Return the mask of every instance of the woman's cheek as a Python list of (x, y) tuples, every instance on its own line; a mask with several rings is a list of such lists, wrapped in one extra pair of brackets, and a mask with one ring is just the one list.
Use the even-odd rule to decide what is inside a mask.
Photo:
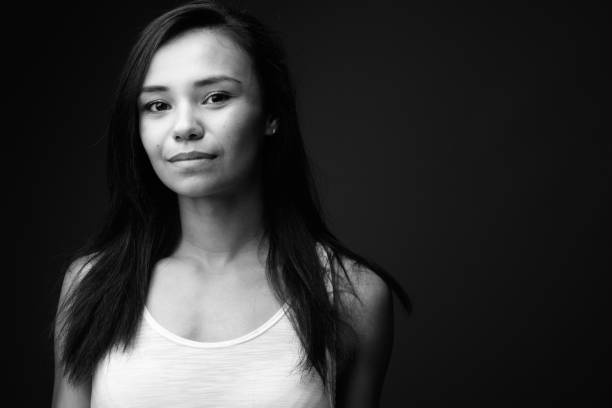
[(230, 141), (241, 151), (252, 151), (257, 150), (259, 140), (262, 135), (261, 127), (261, 114), (260, 109), (247, 109), (244, 105), (240, 112), (230, 118), (224, 124), (224, 133), (228, 135), (232, 140)]
[(163, 160), (163, 146), (161, 136), (162, 132), (157, 127), (159, 126), (152, 126), (152, 124), (146, 123), (141, 123), (141, 140), (145, 149), (151, 160)]

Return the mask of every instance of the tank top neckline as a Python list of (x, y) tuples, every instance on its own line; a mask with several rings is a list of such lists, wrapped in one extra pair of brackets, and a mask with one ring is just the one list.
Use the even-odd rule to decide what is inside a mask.
[(147, 322), (157, 333), (170, 340), (176, 343), (187, 346), (199, 348), (211, 348), (226, 347), (246, 342), (262, 334), (278, 322), (285, 313), (289, 306), (286, 301), (277, 312), (261, 325), (255, 329), (245, 334), (235, 338), (226, 340), (211, 342), (204, 342), (188, 339), (178, 335), (170, 331), (157, 322), (148, 309), (146, 305), (144, 307), (144, 317)]

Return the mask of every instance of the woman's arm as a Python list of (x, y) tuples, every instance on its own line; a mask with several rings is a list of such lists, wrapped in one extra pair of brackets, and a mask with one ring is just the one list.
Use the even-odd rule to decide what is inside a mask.
[(392, 293), (384, 281), (372, 271), (365, 269), (349, 270), (349, 276), (362, 303), (352, 299), (348, 302), (350, 314), (349, 318), (357, 335), (356, 344), (353, 345), (354, 357), (342, 372), (338, 373), (336, 395), (337, 408), (379, 408), (379, 401), (393, 345), (393, 306)]
[(68, 382), (56, 358), (55, 367), (55, 378), (53, 392), (52, 408), (90, 408), (91, 390), (91, 383), (74, 386)]
[[(56, 322), (54, 344), (55, 375), (52, 402), (52, 408), (89, 408), (91, 395), (91, 383), (83, 384), (76, 386), (68, 382), (63, 369), (60, 363), (61, 343), (59, 332), (60, 322), (66, 317), (61, 315), (58, 306), (58, 317)], [(64, 301), (69, 291), (73, 289), (77, 282), (76, 276), (84, 263), (84, 259), (79, 259), (70, 266), (65, 274), (59, 300), (59, 305)], [(82, 272), (85, 273), (85, 268)]]

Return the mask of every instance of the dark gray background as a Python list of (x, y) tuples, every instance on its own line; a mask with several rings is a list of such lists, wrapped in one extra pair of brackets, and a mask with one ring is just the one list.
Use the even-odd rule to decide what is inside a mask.
[[(420, 7), (418, 2), (299, 2), (275, 0), (241, 2), (284, 35), (297, 87), (302, 126), (333, 231), (354, 249), (389, 269), (405, 287), (414, 302), (414, 313), (407, 318), (396, 302), (396, 332), (394, 349), (381, 406), (446, 406), (458, 402), (498, 406), (562, 400), (585, 403), (600, 398), (609, 379), (595, 373), (609, 357), (610, 339), (603, 330), (609, 325), (607, 286), (602, 283), (611, 268), (606, 252), (611, 147), (602, 129), (603, 96), (600, 39), (604, 22), (600, 8), (525, 8), (497, 6), (487, 9)], [(18, 194), (27, 201), (16, 244), (16, 339), (20, 360), (21, 406), (50, 406), (53, 374), (52, 345), (45, 335), (56, 307), (61, 262), (93, 231), (105, 207), (104, 130), (118, 74), (137, 33), (150, 19), (178, 2), (146, 1), (110, 2), (61, 6), (49, 4), (24, 20), (18, 57), (30, 86), (18, 137), (28, 151), (28, 165), (18, 167)]]

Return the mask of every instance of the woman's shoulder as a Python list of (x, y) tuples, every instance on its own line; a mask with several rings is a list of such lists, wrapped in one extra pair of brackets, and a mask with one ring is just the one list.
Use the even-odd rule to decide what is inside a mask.
[(95, 254), (90, 255), (81, 256), (74, 259), (70, 262), (64, 273), (61, 285), (58, 306), (56, 311), (55, 330), (55, 336), (59, 339), (60, 333), (66, 321), (68, 304), (72, 303), (72, 299), (76, 288), (94, 264), (95, 260)]
[(393, 339), (393, 302), (391, 289), (385, 281), (375, 270), (360, 262), (347, 256), (329, 256), (330, 262), (334, 267), (330, 269), (336, 278), (335, 293), (340, 300), (340, 313), (343, 320), (351, 326), (352, 333), (344, 338), (346, 342), (346, 355), (350, 356), (348, 362), (342, 363), (339, 373), (342, 378), (343, 387), (339, 392), (356, 396), (361, 394), (364, 390), (370, 390), (373, 384), (381, 381), (389, 361)]
[(96, 253), (80, 256), (71, 261), (69, 265), (66, 269), (64, 275), (62, 287), (62, 295), (64, 295), (72, 290), (86, 275), (95, 263), (97, 257)]
[(318, 249), (324, 257), (324, 264), (330, 278), (335, 278), (337, 291), (348, 308), (356, 314), (355, 318), (358, 319), (362, 318), (364, 314), (372, 314), (387, 313), (392, 299), (392, 293), (390, 288), (383, 278), (371, 268), (358, 261), (347, 256), (341, 255), (335, 256), (329, 248), (319, 245)]
[(346, 300), (354, 307), (354, 311), (358, 313), (375, 313), (383, 308), (391, 299), (392, 294), (389, 287), (382, 277), (373, 270), (366, 266), (350, 258), (340, 258), (345, 266), (343, 269), (346, 273), (339, 273), (340, 280), (345, 286), (348, 285), (353, 288), (356, 298), (350, 297)]

